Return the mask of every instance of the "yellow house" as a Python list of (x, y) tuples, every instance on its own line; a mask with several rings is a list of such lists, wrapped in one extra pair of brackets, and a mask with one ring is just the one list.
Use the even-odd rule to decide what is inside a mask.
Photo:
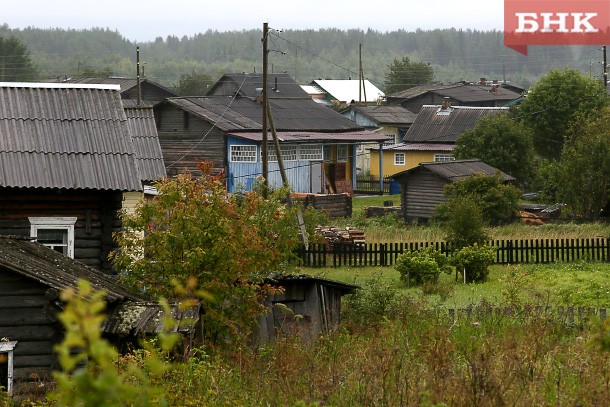
[(441, 105), (424, 105), (419, 112), (403, 139), (402, 143), (387, 146), (383, 146), (381, 156), (379, 148), (370, 149), (371, 164), (370, 169), (370, 175), (386, 177), (415, 167), (421, 162), (444, 162), (453, 160), (452, 151), (459, 136), (462, 132), (472, 129), (480, 118), (492, 115), (503, 114), (508, 111), (508, 107), (489, 107), (453, 106), (446, 102)]

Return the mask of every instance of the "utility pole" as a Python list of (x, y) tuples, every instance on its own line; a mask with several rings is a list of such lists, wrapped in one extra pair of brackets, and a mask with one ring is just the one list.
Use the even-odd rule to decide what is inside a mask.
[(608, 78), (607, 67), (607, 50), (605, 44), (602, 48), (603, 52), (603, 73), (602, 77), (603, 83), (602, 83), (604, 90), (607, 89)]
[(267, 131), (268, 129), (267, 120), (268, 98), (267, 90), (268, 60), (268, 23), (263, 23), (263, 36), (262, 40), (263, 44), (263, 73), (262, 96), (262, 144), (261, 148), (263, 180), (263, 196), (266, 200), (268, 192), (268, 162), (267, 147), (268, 135)]
[(137, 106), (140, 107), (141, 105), (141, 95), (140, 74), (140, 50), (139, 45), (136, 49), (137, 73), (136, 71), (137, 89)]

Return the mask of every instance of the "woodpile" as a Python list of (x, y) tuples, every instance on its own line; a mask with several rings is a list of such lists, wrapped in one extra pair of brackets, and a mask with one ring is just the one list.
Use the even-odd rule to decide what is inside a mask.
[(316, 227), (316, 234), (323, 239), (327, 247), (331, 248), (336, 245), (349, 244), (359, 246), (363, 246), (366, 242), (365, 233), (362, 229), (347, 227), (343, 228), (332, 226), (322, 226), (320, 225)]
[(541, 217), (530, 212), (523, 211), (519, 211), (518, 210), (517, 215), (519, 218), (520, 222), (530, 225), (538, 226), (539, 225), (543, 225), (544, 223)]

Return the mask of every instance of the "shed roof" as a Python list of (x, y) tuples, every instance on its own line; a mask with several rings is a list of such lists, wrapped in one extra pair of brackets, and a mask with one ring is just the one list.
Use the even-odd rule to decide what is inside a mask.
[(416, 114), (400, 106), (387, 106), (383, 105), (367, 106), (359, 106), (353, 105), (348, 108), (359, 113), (377, 123), (380, 125), (386, 124), (403, 125), (409, 125), (413, 123), (416, 117)]
[(392, 175), (392, 178), (401, 178), (423, 172), (431, 172), (452, 182), (455, 182), (467, 177), (474, 175), (499, 175), (503, 181), (515, 181), (515, 178), (477, 159), (471, 159), (469, 160), (460, 160), (441, 162), (420, 163), (418, 166)]
[[(383, 145), (382, 148), (383, 151), (452, 151), (456, 145), (451, 144), (429, 143), (397, 143), (399, 144), (387, 145)], [(370, 148), (371, 151), (378, 151), (380, 148)]]
[(424, 105), (417, 115), (414, 121), (405, 135), (402, 141), (410, 143), (429, 143), (454, 144), (461, 133), (474, 127), (478, 120), (487, 116), (505, 113), (509, 110), (505, 107), (480, 107), (456, 106), (444, 109), (439, 105)]
[[(207, 97), (194, 97), (172, 98), (167, 99), (167, 103), (173, 104), (213, 124), (224, 131), (257, 130), (262, 130), (262, 106), (252, 98), (246, 97), (209, 96)], [(331, 109), (318, 104), (308, 97), (304, 98), (286, 99), (270, 99), (269, 103), (275, 126), (278, 131), (355, 131), (363, 129), (352, 121)]]
[(321, 89), (332, 98), (344, 103), (351, 103), (351, 101), (374, 102), (386, 96), (383, 92), (367, 79), (363, 80), (364, 84), (358, 79), (330, 80), (325, 80), (319, 79), (311, 82), (311, 85), (315, 86)]
[(344, 282), (317, 277), (306, 274), (276, 274), (278, 275), (273, 275), (265, 279), (265, 282), (281, 286), (283, 284), (313, 283), (317, 283), (335, 288), (341, 291), (345, 294), (353, 293), (356, 289), (361, 288), (357, 285), (349, 284)]
[(139, 107), (127, 108), (126, 106), (125, 111), (127, 117), (127, 121), (133, 141), (140, 173), (143, 181), (155, 181), (165, 177), (166, 173), (162, 152), (159, 142), (153, 109), (149, 107)]
[[(208, 91), (207, 96), (232, 96), (236, 94), (242, 96), (254, 98), (260, 95), (263, 85), (263, 75), (255, 73), (230, 73), (222, 76)], [(268, 89), (268, 96), (270, 99), (281, 98), (309, 98), (309, 94), (286, 73), (269, 73), (267, 79)]]
[(78, 279), (87, 279), (95, 290), (104, 290), (108, 301), (126, 300), (141, 301), (146, 301), (145, 298), (133, 295), (125, 288), (118, 284), (111, 277), (66, 256), (28, 238), (4, 236), (0, 236), (0, 267), (4, 268), (39, 282), (51, 288), (62, 290), (69, 287), (76, 288)]
[(134, 147), (118, 90), (117, 85), (90, 85), (23, 83), (0, 83), (0, 183), (2, 187), (31, 188), (86, 189), (133, 191), (140, 191), (142, 187)]

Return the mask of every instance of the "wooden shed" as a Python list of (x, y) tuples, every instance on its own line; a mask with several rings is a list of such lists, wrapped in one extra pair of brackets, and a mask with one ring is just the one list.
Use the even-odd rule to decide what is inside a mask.
[[(87, 279), (95, 290), (104, 290), (108, 316), (102, 328), (104, 335), (111, 340), (133, 340), (135, 336), (161, 332), (163, 311), (159, 304), (131, 294), (111, 277), (67, 257), (43, 245), (24, 238), (0, 236), (0, 385), (16, 396), (36, 396), (49, 390), (51, 383), (51, 371), (59, 367), (53, 347), (63, 338), (63, 326), (58, 322), (57, 313), (64, 307), (59, 298), (59, 292), (69, 287), (76, 288), (79, 279)], [(173, 315), (180, 323), (175, 331), (190, 333), (198, 316), (198, 309), (183, 311), (174, 306)]]
[(499, 175), (504, 182), (515, 182), (514, 178), (479, 160), (473, 159), (442, 162), (421, 163), (416, 167), (396, 174), (391, 177), (401, 184), (401, 212), (406, 222), (415, 222), (428, 221), (432, 216), (437, 205), (445, 202), (443, 193), (445, 185), (455, 182), (472, 175)]
[(358, 286), (327, 279), (305, 275), (287, 275), (266, 280), (271, 284), (284, 289), (283, 293), (272, 296), (266, 303), (269, 312), (259, 318), (258, 339), (260, 343), (267, 343), (271, 341), (279, 334), (296, 335), (306, 341), (314, 339), (321, 334), (335, 331), (339, 327), (341, 306), (341, 296), (355, 292)]

